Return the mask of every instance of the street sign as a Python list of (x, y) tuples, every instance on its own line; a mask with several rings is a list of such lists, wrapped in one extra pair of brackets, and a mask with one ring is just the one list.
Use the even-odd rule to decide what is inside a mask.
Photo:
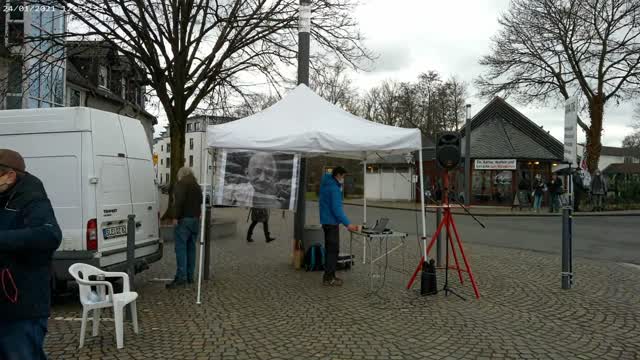
[(578, 98), (574, 96), (566, 100), (565, 107), (565, 121), (564, 144), (564, 160), (569, 163), (571, 167), (578, 168), (577, 157), (577, 118)]

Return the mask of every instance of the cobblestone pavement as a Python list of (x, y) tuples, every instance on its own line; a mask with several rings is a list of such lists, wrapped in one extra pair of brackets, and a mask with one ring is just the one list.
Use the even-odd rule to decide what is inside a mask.
[[(46, 349), (50, 359), (431, 359), (480, 359), (503, 358), (542, 359), (639, 359), (640, 352), (640, 270), (612, 263), (576, 259), (574, 264), (578, 282), (573, 290), (560, 290), (560, 256), (527, 251), (497, 248), (474, 244), (466, 248), (481, 291), (481, 300), (474, 300), (469, 282), (461, 286), (455, 273), (450, 273), (452, 286), (468, 299), (463, 301), (454, 296), (419, 297), (417, 290), (404, 291), (405, 277), (401, 272), (401, 252), (395, 252), (386, 263), (386, 275), (376, 279), (376, 293), (369, 292), (367, 267), (358, 262), (352, 272), (341, 272), (346, 284), (342, 288), (322, 287), (320, 272), (294, 271), (290, 264), (290, 241), (283, 236), (292, 230), (291, 218), (278, 229), (279, 220), (271, 221), (277, 241), (266, 245), (259, 228), (251, 245), (242, 240), (246, 225), (242, 220), (237, 237), (216, 240), (214, 246), (214, 279), (203, 284), (203, 305), (195, 305), (196, 288), (168, 291), (154, 278), (171, 278), (174, 269), (173, 244), (167, 244), (164, 259), (136, 278), (141, 333), (136, 336), (127, 325), (124, 350), (116, 350), (112, 320), (101, 323), (100, 336), (93, 338), (88, 331), (84, 349), (78, 349), (81, 309), (73, 297), (62, 298), (53, 309)], [(406, 272), (412, 271), (419, 253), (417, 241), (412, 238), (408, 243)], [(224, 213), (246, 218), (246, 212), (225, 208)], [(357, 241), (355, 252), (361, 261), (361, 243)], [(349, 237), (342, 235), (342, 248), (346, 249)]]

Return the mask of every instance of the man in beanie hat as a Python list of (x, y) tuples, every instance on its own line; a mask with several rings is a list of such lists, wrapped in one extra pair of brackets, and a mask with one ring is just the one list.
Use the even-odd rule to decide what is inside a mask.
[(34, 176), (26, 172), (24, 160), (20, 154), (12, 150), (0, 149), (0, 359), (6, 360), (29, 359), (46, 359), (43, 348), (50, 308), (51, 259), (53, 254), (60, 244), (62, 235), (49, 200), (41, 181)]

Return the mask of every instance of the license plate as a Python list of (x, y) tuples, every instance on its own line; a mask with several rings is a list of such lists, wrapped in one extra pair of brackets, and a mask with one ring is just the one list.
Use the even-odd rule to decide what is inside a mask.
[(104, 240), (112, 238), (122, 237), (127, 235), (127, 226), (125, 225), (119, 225), (121, 226), (116, 226), (103, 229), (103, 236)]

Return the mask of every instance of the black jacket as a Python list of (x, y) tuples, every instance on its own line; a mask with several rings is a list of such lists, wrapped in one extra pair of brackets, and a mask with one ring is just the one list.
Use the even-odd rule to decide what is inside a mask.
[(201, 212), (202, 196), (202, 191), (196, 180), (193, 176), (185, 176), (179, 181), (177, 183), (174, 190), (175, 212), (175, 219), (190, 218), (198, 218)]
[[(62, 236), (51, 205), (41, 181), (31, 174), (21, 175), (12, 189), (0, 195), (0, 272), (5, 275), (0, 277), (0, 320), (21, 320), (48, 317), (50, 309), (50, 295), (51, 261), (53, 254), (60, 244)], [(17, 291), (17, 302), (12, 302), (15, 292), (13, 282)]]

